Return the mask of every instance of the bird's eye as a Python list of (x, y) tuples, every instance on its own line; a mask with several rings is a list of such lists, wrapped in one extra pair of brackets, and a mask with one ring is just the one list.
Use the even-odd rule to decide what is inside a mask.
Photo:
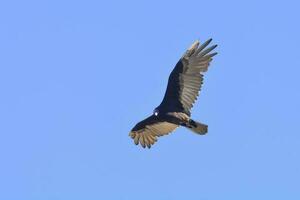
[(158, 116), (159, 112), (158, 110), (154, 110), (153, 114), (156, 116)]

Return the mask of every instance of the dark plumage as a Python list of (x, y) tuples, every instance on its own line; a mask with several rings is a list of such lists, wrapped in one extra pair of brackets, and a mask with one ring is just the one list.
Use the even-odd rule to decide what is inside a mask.
[(190, 118), (191, 114), (191, 109), (198, 96), (203, 80), (203, 73), (207, 71), (209, 65), (212, 59), (217, 53), (209, 53), (218, 46), (214, 45), (206, 48), (213, 39), (210, 39), (201, 45), (199, 45), (199, 41), (194, 42), (191, 46), (180, 59), (171, 73), (169, 77), (167, 88), (163, 99), (160, 105), (156, 108), (151, 116), (135, 125), (129, 134), (136, 145), (141, 144), (145, 149), (146, 145), (149, 149), (157, 140), (157, 137), (168, 134), (174, 130), (179, 126), (183, 126), (198, 134), (203, 135), (207, 133), (207, 125), (195, 121)]

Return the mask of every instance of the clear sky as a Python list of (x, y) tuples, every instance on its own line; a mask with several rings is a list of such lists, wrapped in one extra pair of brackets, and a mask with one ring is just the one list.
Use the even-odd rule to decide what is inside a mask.
[[(278, 199), (300, 200), (300, 145), (299, 116), (300, 106), (299, 77), (300, 71), (299, 50), (300, 40), (299, 11), (300, 3), (295, 1), (108, 1), (0, 1), (0, 200), (132, 200), (139, 199), (172, 200), (228, 200)], [(209, 133), (205, 136), (198, 136), (181, 127), (173, 133), (160, 139), (150, 150), (135, 146), (128, 136), (130, 129), (139, 121), (149, 115), (160, 102), (164, 94), (169, 74), (180, 57), (193, 41), (199, 38), (202, 42), (211, 36), (218, 45), (217, 55), (205, 77), (203, 89), (192, 113), (193, 118), (209, 125)]]

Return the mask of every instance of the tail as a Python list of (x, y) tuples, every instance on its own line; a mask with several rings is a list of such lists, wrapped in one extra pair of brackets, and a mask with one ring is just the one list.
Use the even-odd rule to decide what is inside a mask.
[(208, 130), (208, 126), (204, 124), (197, 122), (191, 119), (190, 119), (188, 123), (187, 125), (186, 123), (186, 127), (195, 133), (200, 135), (204, 135), (206, 134)]

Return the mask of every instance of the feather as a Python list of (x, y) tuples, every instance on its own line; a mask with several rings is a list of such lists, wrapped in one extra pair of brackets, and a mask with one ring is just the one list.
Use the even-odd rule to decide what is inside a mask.
[(140, 138), (139, 142), (140, 140), (140, 143), (144, 149), (146, 146), (145, 145), (144, 138), (144, 134), (141, 134)]
[(197, 54), (203, 50), (212, 40), (212, 38), (211, 38), (205, 42), (196, 50), (195, 54)]
[(139, 140), (140, 134), (137, 134), (134, 139), (134, 142), (137, 146), (139, 144)]
[(208, 48), (202, 52), (201, 51), (198, 55), (198, 57), (206, 56), (205, 55), (217, 47), (217, 45), (214, 45)]

